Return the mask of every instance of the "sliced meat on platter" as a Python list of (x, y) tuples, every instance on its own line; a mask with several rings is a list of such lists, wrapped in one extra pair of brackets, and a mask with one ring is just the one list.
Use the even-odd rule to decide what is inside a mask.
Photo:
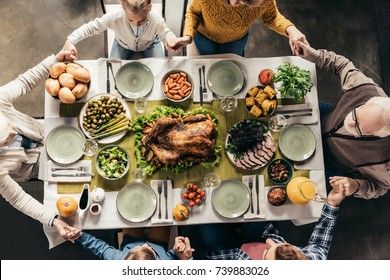
[[(258, 169), (266, 165), (272, 158), (276, 150), (273, 138), (262, 123), (256, 120), (245, 120), (232, 127), (227, 136), (225, 149), (228, 157), (238, 168), (252, 170)], [(240, 145), (235, 145), (235, 143), (241, 143), (244, 141), (239, 137), (245, 137), (246, 146), (244, 150), (240, 150), (244, 146)]]

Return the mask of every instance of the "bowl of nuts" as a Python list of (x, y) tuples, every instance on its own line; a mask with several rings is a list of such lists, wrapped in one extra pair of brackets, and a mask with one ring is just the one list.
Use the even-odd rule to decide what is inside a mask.
[(193, 92), (193, 81), (190, 75), (184, 71), (180, 70), (173, 70), (166, 73), (162, 79), (161, 84), (161, 88), (162, 92), (167, 99), (175, 103), (180, 103), (190, 98)]
[(275, 159), (269, 164), (268, 169), (268, 175), (271, 181), (275, 184), (287, 184), (291, 179), (293, 174), (293, 170), (292, 166), (287, 160), (278, 158), (280, 159)]

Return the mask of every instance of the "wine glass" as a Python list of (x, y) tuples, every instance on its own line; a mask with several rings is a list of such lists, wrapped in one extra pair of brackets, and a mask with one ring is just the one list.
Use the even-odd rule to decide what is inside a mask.
[(147, 104), (147, 100), (143, 97), (137, 97), (134, 102), (134, 107), (136, 111), (137, 112), (141, 114), (145, 112)]
[(204, 183), (205, 187), (211, 188), (211, 187), (215, 188), (219, 186), (221, 183), (221, 179), (220, 175), (214, 172), (209, 172), (211, 173), (206, 174), (204, 178)]
[(273, 132), (278, 132), (282, 130), (286, 125), (286, 119), (283, 115), (279, 114), (277, 114), (275, 115), (270, 117), (269, 122), (268, 120), (269, 129)]
[(135, 168), (137, 169), (134, 169), (132, 173), (132, 177), (135, 181), (140, 182), (142, 182), (144, 179), (146, 175), (145, 171), (140, 168)]
[(82, 149), (84, 155), (90, 157), (94, 156), (97, 153), (98, 149), (98, 145), (97, 141), (96, 141), (92, 139), (86, 139), (83, 144)]
[(221, 106), (222, 110), (226, 112), (230, 112), (237, 108), (238, 102), (238, 100), (232, 95), (226, 95), (228, 96), (224, 96), (221, 100)]

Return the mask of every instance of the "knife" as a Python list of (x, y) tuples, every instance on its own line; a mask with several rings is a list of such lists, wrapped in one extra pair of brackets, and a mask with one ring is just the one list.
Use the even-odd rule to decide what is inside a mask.
[(106, 87), (107, 93), (110, 93), (110, 85), (109, 70), (109, 63), (111, 62), (107, 61), (106, 62), (107, 72), (107, 76)]
[(52, 173), (51, 176), (54, 177), (82, 177), (89, 176), (94, 177), (95, 175), (94, 173), (88, 172), (81, 172), (77, 173)]
[(199, 75), (199, 80), (200, 84), (199, 89), (200, 102), (200, 106), (204, 105), (203, 104), (203, 93), (202, 86), (201, 71), (201, 67), (198, 67)]
[(276, 110), (275, 112), (279, 114), (285, 114), (299, 112), (312, 112), (312, 108), (309, 108), (305, 109), (298, 109), (286, 110), (280, 109), (282, 110)]
[(167, 183), (168, 178), (166, 177), (164, 180), (164, 189), (165, 205), (165, 219), (168, 219), (168, 214), (167, 201), (168, 191), (167, 193), (168, 189), (167, 191), (168, 185), (168, 181)]
[(113, 71), (112, 62), (110, 61), (108, 61), (108, 65), (110, 70), (113, 77), (114, 83), (114, 87), (116, 91), (117, 89), (115, 75)]
[(256, 176), (255, 183), (256, 194), (257, 204), (257, 215), (261, 214), (260, 213), (259, 204), (259, 177), (258, 179), (259, 175), (254, 175)]

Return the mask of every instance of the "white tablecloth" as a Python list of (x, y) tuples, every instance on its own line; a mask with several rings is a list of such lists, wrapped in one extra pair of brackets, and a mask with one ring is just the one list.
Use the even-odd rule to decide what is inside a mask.
[[(154, 86), (147, 98), (153, 100), (159, 100), (164, 99), (159, 86), (163, 75), (171, 69), (182, 69), (189, 72), (196, 71), (198, 66), (203, 64), (210, 65), (221, 59), (232, 59), (240, 65), (244, 73), (245, 80), (244, 87), (236, 97), (244, 98), (246, 93), (251, 86), (258, 85), (257, 74), (261, 69), (268, 68), (276, 70), (277, 66), (285, 62), (289, 62), (302, 68), (311, 71), (314, 86), (311, 91), (306, 97), (306, 102), (314, 104), (318, 110), (317, 82), (315, 65), (297, 57), (255, 58), (244, 58), (233, 55), (222, 55), (224, 56), (200, 57), (191, 58), (185, 57), (143, 59), (139, 61), (145, 64), (152, 70), (154, 77)], [(129, 227), (142, 227), (156, 226), (160, 224), (152, 224), (150, 219), (141, 223), (130, 223), (121, 218), (116, 208), (116, 199), (118, 192), (107, 192), (101, 215), (93, 216), (87, 212), (82, 220), (76, 216), (68, 222), (83, 229), (109, 229)], [(297, 206), (288, 201), (284, 206), (274, 207), (267, 203), (266, 215), (265, 219), (253, 219), (257, 220), (291, 220), (298, 225), (315, 221), (320, 215), (323, 204), (314, 202), (301, 206)], [(192, 209), (190, 219), (183, 222), (172, 221), (174, 225), (187, 225), (207, 223), (240, 222), (244, 222), (244, 218), (227, 219), (216, 213), (211, 204), (212, 189), (206, 189), (208, 198), (202, 206)], [(305, 169), (311, 169), (310, 177), (319, 186), (321, 194), (326, 195), (321, 135), (320, 130), (320, 122), (314, 124), (306, 125), (315, 133), (317, 140), (317, 149), (312, 159), (306, 163), (300, 165), (299, 167)], [(46, 93), (45, 100), (45, 123), (46, 134), (55, 126), (65, 123), (77, 123), (77, 119), (59, 118), (59, 102)], [(98, 70), (98, 61), (77, 61), (91, 71), (91, 83), (89, 93), (80, 101), (84, 102), (95, 95), (105, 93), (104, 89), (100, 89), (105, 83), (99, 83), (99, 78), (106, 80), (106, 74)], [(55, 208), (55, 203), (59, 196), (55, 183), (50, 183), (46, 181), (44, 185), (44, 204), (49, 207)], [(53, 229), (44, 227), (45, 232), (49, 239), (50, 247), (56, 246), (62, 241)], [(180, 195), (180, 189), (173, 189), (172, 198), (172, 206), (181, 202)], [(41, 170), (47, 170), (47, 155), (42, 155)], [(69, 194), (77, 199), (79, 195)], [(44, 171), (41, 177), (47, 178)], [(197, 71), (193, 76), (198, 77)], [(122, 65), (127, 62), (122, 60)], [(197, 77), (194, 83), (198, 83)]]

